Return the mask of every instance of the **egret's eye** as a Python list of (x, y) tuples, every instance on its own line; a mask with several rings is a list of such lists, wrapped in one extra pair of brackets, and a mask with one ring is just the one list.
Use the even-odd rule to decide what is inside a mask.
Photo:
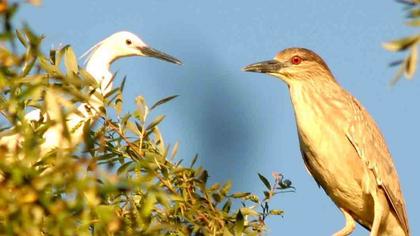
[(297, 56), (293, 56), (290, 61), (291, 61), (292, 64), (297, 65), (301, 63), (303, 59), (301, 57)]
[(127, 45), (131, 45), (132, 43), (133, 42), (129, 39), (127, 39), (126, 42)]

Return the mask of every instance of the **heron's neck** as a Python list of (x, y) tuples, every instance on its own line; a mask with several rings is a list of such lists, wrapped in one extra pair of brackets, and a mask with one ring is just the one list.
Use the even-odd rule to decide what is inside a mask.
[(329, 79), (328, 80), (321, 78), (313, 78), (310, 80), (305, 81), (301, 80), (288, 83), (291, 100), (293, 106), (298, 127), (310, 120), (310, 123), (319, 123), (318, 120), (330, 119), (332, 114), (337, 115), (341, 112), (340, 108), (342, 105), (345, 98), (341, 97), (343, 93), (343, 89), (333, 80)]

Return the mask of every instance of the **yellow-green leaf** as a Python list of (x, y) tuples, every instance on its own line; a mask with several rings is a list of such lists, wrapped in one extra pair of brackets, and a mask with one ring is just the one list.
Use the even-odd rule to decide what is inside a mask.
[(418, 19), (416, 19), (406, 22), (406, 25), (413, 27), (419, 27), (420, 25), (420, 19), (416, 18)]
[(391, 41), (386, 43), (383, 43), (383, 47), (388, 50), (396, 52), (397, 51), (401, 51), (405, 50), (410, 47), (419, 42), (420, 38), (420, 35), (414, 35), (416, 36), (411, 36), (396, 40)]
[(410, 53), (406, 60), (405, 65), (405, 75), (408, 79), (412, 79), (414, 74), (416, 70), (417, 60), (417, 47), (415, 46), (411, 48)]
[(241, 236), (243, 232), (244, 228), (244, 218), (242, 213), (241, 210), (239, 210), (236, 216), (236, 222), (234, 227), (235, 235), (237, 236)]
[(64, 56), (65, 55), (64, 59), (64, 63), (67, 70), (67, 74), (69, 75), (78, 73), (78, 67), (77, 58), (73, 50), (70, 46), (69, 46), (65, 48)]
[(153, 122), (148, 125), (146, 129), (147, 130), (149, 130), (153, 128), (163, 121), (163, 120), (165, 117), (164, 115), (160, 115), (156, 117)]

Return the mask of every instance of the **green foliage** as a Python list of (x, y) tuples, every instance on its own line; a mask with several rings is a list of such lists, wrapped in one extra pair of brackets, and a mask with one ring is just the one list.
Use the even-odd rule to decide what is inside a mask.
[[(95, 91), (98, 86), (95, 79), (77, 64), (76, 56), (70, 46), (51, 51), (47, 57), (40, 50), (42, 38), (33, 33), (27, 25), (21, 31), (15, 31), (10, 21), (18, 5), (0, 10), (4, 26), (0, 36), (0, 95), (1, 127), (0, 140), (7, 138), (8, 142), (0, 146), (0, 234), (17, 235), (240, 235), (257, 235), (266, 230), (265, 219), (273, 215), (282, 215), (283, 211), (270, 208), (268, 202), (278, 193), (294, 190), (289, 181), (276, 174), (273, 183), (259, 173), (259, 177), (266, 188), (263, 201), (256, 195), (248, 192), (230, 193), (232, 182), (209, 184), (207, 171), (201, 167), (195, 167), (196, 157), (189, 166), (183, 166), (180, 161), (175, 161), (178, 144), (171, 149), (166, 145), (158, 127), (164, 120), (164, 115), (151, 116), (155, 108), (168, 102), (177, 96), (172, 96), (161, 100), (149, 107), (142, 96), (135, 98), (136, 110), (126, 114), (122, 114), (123, 98), (123, 85), (102, 96)], [(65, 121), (72, 115), (79, 114), (77, 104), (88, 103), (90, 96), (98, 96), (105, 105), (97, 116), (83, 123), (84, 142), (78, 147), (63, 145), (47, 153), (40, 148), (44, 133), (52, 127), (60, 127), (62, 143), (70, 143), (71, 130)], [(47, 118), (29, 122), (24, 117), (30, 107), (38, 108), (44, 113), (48, 114)], [(117, 119), (108, 114), (116, 114)]]
[[(417, 57), (418, 51), (417, 46), (420, 42), (420, 34), (416, 34), (409, 36), (388, 42), (383, 44), (383, 47), (389, 51), (394, 52), (399, 52), (408, 51), (407, 55), (405, 59), (396, 61), (390, 64), (391, 66), (395, 66), (399, 65), (399, 69), (398, 69), (394, 79), (391, 80), (391, 84), (395, 84), (403, 75), (408, 79), (412, 79), (416, 71), (417, 65)], [(409, 19), (406, 23), (407, 26), (414, 27), (420, 27), (420, 0), (401, 0), (397, 1), (405, 5), (405, 10), (408, 12), (407, 17)]]

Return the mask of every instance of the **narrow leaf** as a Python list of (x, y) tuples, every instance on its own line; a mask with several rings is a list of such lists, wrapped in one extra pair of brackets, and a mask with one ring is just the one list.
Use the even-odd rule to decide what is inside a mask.
[(383, 47), (388, 50), (396, 52), (397, 51), (401, 51), (405, 50), (416, 43), (420, 40), (420, 36), (418, 35), (414, 35), (416, 36), (411, 36), (396, 40), (391, 41), (386, 43), (383, 43)]
[(27, 44), (25, 36), (18, 30), (16, 30), (16, 36), (17, 36), (19, 40), (26, 49), (27, 45)]
[(178, 95), (174, 95), (174, 96), (167, 97), (160, 100), (154, 104), (153, 105), (150, 109), (151, 110), (152, 110), (157, 107), (172, 100), (177, 97), (178, 97)]
[(416, 70), (417, 60), (417, 47), (415, 46), (413, 46), (410, 51), (410, 53), (405, 64), (405, 75), (408, 79), (412, 79), (414, 74)]
[(407, 22), (406, 23), (407, 26), (415, 27), (419, 27), (420, 25), (420, 18), (419, 20), (418, 18)]
[(78, 72), (78, 67), (77, 58), (73, 50), (69, 45), (68, 47), (66, 47), (64, 54), (65, 55), (64, 59), (64, 63), (67, 70), (67, 74), (70, 75), (79, 73)]
[(232, 195), (229, 195), (233, 198), (244, 198), (250, 195), (252, 193), (248, 192), (235, 192), (237, 193), (233, 193)]
[(192, 168), (198, 159), (198, 154), (196, 154), (193, 159), (191, 163), (190, 168)]
[(279, 210), (270, 210), (269, 213), (271, 215), (282, 215), (284, 212), (285, 211)]
[(170, 160), (173, 160), (175, 157), (178, 151), (179, 145), (179, 144), (180, 143), (176, 142), (172, 150), (172, 151), (171, 155)]
[(234, 228), (235, 234), (237, 236), (241, 236), (243, 232), (244, 228), (244, 218), (242, 213), (241, 210), (238, 210), (238, 212), (236, 216), (236, 220)]
[(120, 166), (117, 171), (118, 175), (125, 174), (131, 170), (135, 165), (135, 162), (131, 161), (127, 162)]
[(260, 179), (269, 191), (270, 189), (271, 191), (271, 186), (269, 182), (266, 177), (265, 177), (262, 175), (258, 173), (258, 175)]
[(160, 115), (156, 117), (153, 122), (148, 125), (146, 129), (146, 130), (150, 130), (156, 126), (160, 123), (162, 122), (165, 117), (164, 115)]

